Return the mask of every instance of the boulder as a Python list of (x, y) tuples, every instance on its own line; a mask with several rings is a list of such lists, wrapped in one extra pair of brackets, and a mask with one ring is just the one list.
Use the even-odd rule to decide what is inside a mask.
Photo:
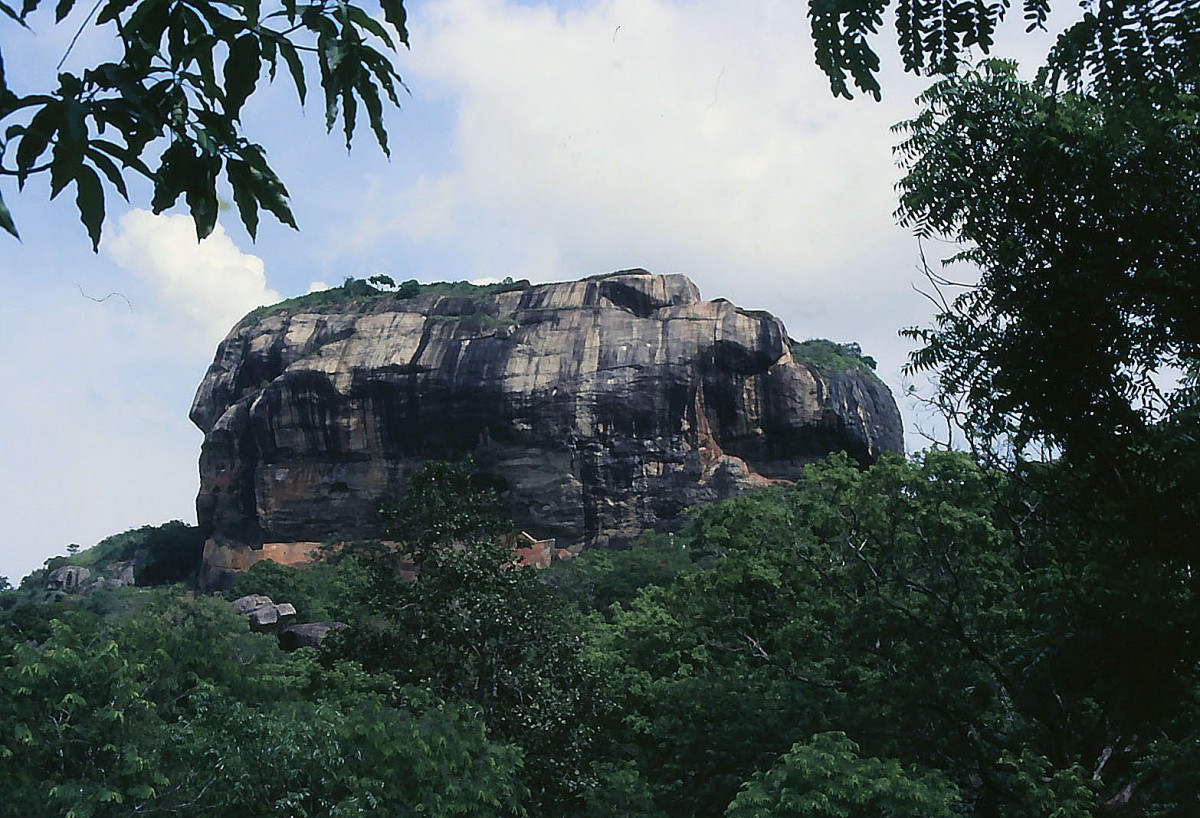
[(252, 629), (261, 630), (269, 628), (277, 624), (282, 618), (296, 616), (296, 610), (291, 603), (274, 603), (270, 597), (263, 595), (247, 595), (233, 601), (232, 605), (236, 613), (246, 617)]
[(261, 629), (274, 624), (278, 622), (279, 618), (278, 608), (274, 605), (269, 605), (256, 609), (248, 614), (248, 619), (252, 629)]
[(248, 616), (257, 610), (267, 607), (273, 607), (274, 603), (269, 596), (257, 595), (246, 595), (235, 600), (231, 603), (236, 613), (244, 616)]
[(82, 589), (91, 576), (91, 572), (87, 567), (67, 565), (55, 569), (48, 574), (47, 581), (47, 589), (54, 591), (66, 591)]
[(348, 624), (339, 622), (318, 622), (288, 625), (279, 630), (279, 640), (282, 648), (289, 651), (304, 647), (319, 647), (330, 632), (347, 628)]

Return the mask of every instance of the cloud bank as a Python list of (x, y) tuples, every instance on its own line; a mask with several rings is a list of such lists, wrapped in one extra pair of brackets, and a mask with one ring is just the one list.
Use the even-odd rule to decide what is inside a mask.
[(122, 216), (112, 237), (104, 242), (104, 250), (121, 266), (149, 285), (163, 317), (177, 330), (183, 328), (194, 344), (210, 352), (240, 318), (255, 307), (280, 301), (280, 294), (266, 285), (265, 266), (261, 259), (238, 249), (219, 224), (210, 236), (198, 243), (191, 217), (184, 215), (156, 215), (144, 210), (133, 210)]
[(682, 270), (715, 284), (735, 275), (765, 283), (783, 281), (818, 298), (845, 290), (847, 275), (863, 277), (892, 251), (904, 252), (905, 236), (892, 225), (894, 169), (888, 128), (908, 107), (834, 100), (812, 61), (803, 4), (678, 3), (661, 0), (619, 0), (566, 10), (491, 0), (444, 0), (427, 7), (413, 38), (421, 45), (415, 83), (457, 98), (456, 170), (413, 186), (396, 227), (414, 239), (461, 231), (464, 224), (485, 221), (479, 241), (479, 275), (511, 273), (557, 278), (638, 264), (662, 271)]

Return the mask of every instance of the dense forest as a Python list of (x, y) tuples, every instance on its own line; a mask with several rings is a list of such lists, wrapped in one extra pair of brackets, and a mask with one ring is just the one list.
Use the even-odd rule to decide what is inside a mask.
[[(0, 597), (0, 774), (7, 785), (0, 815), (330, 815), (959, 816), (1194, 815), (1199, 804), (1194, 582), (1191, 573), (1115, 528), (1087, 528), (1057, 494), (1075, 479), (1058, 463), (1019, 478), (977, 465), (968, 454), (935, 449), (907, 460), (891, 456), (864, 470), (840, 455), (810, 467), (802, 480), (698, 510), (686, 532), (646, 537), (626, 551), (596, 550), (544, 571), (513, 565), (498, 500), (461, 466), (430, 464), (388, 514), (410, 544), (420, 577), (404, 579), (400, 554), (375, 542), (328, 550), (316, 564), (299, 568), (261, 562), (239, 578), (229, 597), (259, 592), (295, 604), (301, 619), (338, 618), (350, 625), (320, 645), (284, 653), (270, 632), (253, 632), (224, 598), (193, 594), (184, 583), (96, 590), (43, 602), (44, 571)], [(195, 530), (178, 523), (121, 534), (97, 548), (117, 557), (148, 544), (170, 555), (186, 554)]]

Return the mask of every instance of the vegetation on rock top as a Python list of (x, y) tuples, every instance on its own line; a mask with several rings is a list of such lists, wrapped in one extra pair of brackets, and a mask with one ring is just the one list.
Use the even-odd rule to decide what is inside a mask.
[(418, 297), (451, 297), (482, 298), (499, 293), (525, 289), (531, 286), (528, 280), (515, 281), (510, 278), (491, 284), (474, 284), (467, 281), (439, 282), (424, 284), (411, 279), (397, 284), (385, 276), (374, 276), (368, 280), (348, 278), (339, 286), (313, 292), (254, 309), (242, 321), (251, 322), (271, 315), (306, 311), (343, 310), (364, 307), (377, 308)]
[(848, 343), (839, 343), (825, 339), (812, 339), (799, 342), (791, 340), (790, 345), (792, 357), (796, 362), (814, 367), (826, 373), (853, 371), (861, 372), (874, 376), (877, 364), (874, 358), (863, 354), (860, 345), (854, 342)]

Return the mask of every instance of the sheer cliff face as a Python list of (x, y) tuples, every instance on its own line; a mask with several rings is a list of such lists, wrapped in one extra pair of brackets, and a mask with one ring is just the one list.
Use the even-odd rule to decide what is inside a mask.
[(806, 462), (843, 448), (862, 462), (902, 448), (900, 417), (885, 385), (855, 370), (827, 375), (792, 361), (785, 327), (774, 317), (746, 314), (725, 301), (702, 301), (694, 284), (682, 275), (658, 276), (639, 271), (579, 282), (538, 286), (476, 298), (379, 296), (345, 305), (301, 307), (243, 320), (223, 342), (196, 396), (191, 417), (205, 434), (200, 460), (199, 518), (215, 543), (227, 548), (377, 537), (379, 502), (403, 492), (406, 479), (425, 460), (471, 457), (495, 482), (517, 521), (531, 533), (591, 544), (619, 541), (646, 529), (670, 529), (688, 506), (730, 496), (775, 478), (793, 478)]

